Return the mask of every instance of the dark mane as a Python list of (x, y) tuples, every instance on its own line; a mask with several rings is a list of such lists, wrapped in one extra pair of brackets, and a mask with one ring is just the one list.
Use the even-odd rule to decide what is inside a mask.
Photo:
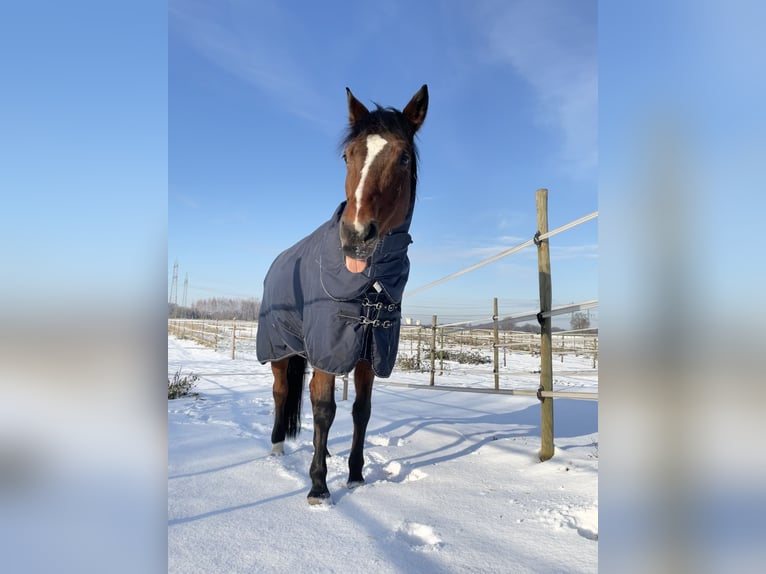
[(413, 158), (411, 172), (413, 200), (416, 193), (418, 159), (418, 150), (414, 138), (415, 129), (410, 121), (398, 109), (391, 107), (383, 107), (375, 102), (376, 109), (372, 111), (363, 118), (347, 128), (339, 147), (341, 151), (352, 141), (358, 138), (374, 134), (384, 134), (389, 133), (411, 142)]

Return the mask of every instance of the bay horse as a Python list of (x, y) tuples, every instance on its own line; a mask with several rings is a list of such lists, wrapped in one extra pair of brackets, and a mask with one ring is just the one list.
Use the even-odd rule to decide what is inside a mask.
[(285, 438), (295, 438), (300, 430), (301, 401), (307, 361), (314, 368), (309, 387), (314, 421), (314, 452), (309, 472), (312, 485), (307, 497), (310, 504), (319, 504), (331, 498), (326, 482), (326, 464), (328, 433), (336, 415), (335, 376), (354, 372), (355, 398), (352, 413), (354, 431), (348, 462), (348, 488), (365, 483), (362, 471), (365, 434), (371, 412), (371, 399), (374, 376), (389, 377), (398, 351), (402, 296), (409, 274), (408, 246), (412, 241), (409, 231), (416, 194), (418, 156), (414, 138), (426, 118), (429, 96), (424, 84), (401, 111), (377, 105), (371, 112), (346, 87), (349, 124), (342, 144), (347, 171), (345, 182), (345, 199), (327, 222), (275, 258), (265, 278), (257, 334), (257, 360), (271, 363), (275, 409), (271, 455), (283, 455)]

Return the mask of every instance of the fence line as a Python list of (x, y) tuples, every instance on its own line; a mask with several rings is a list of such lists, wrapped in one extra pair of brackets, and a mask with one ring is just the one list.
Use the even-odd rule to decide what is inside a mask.
[[(581, 303), (565, 305), (551, 309), (551, 311), (540, 314), (539, 312), (524, 312), (505, 316), (499, 319), (505, 321), (510, 320), (515, 322), (528, 320), (537, 318), (539, 315), (545, 318), (551, 317), (568, 313), (591, 309), (599, 306), (598, 300), (590, 300)], [(495, 316), (487, 316), (483, 318), (436, 325), (440, 328), (448, 328), (466, 325), (470, 326), (474, 324), (492, 321)], [(566, 331), (567, 332), (573, 332), (576, 330)], [(561, 331), (556, 332), (561, 334)]]
[[(255, 352), (255, 332), (258, 322), (242, 321), (223, 321), (179, 318), (168, 320), (168, 331), (182, 338), (191, 339), (222, 352), (231, 352), (232, 330), (236, 327), (235, 352), (236, 357), (250, 358)], [(468, 348), (474, 351), (492, 353), (494, 346), (492, 328), (477, 328), (469, 326), (463, 329), (450, 328), (450, 324), (437, 325), (437, 339), (440, 343), (436, 348), (437, 356), (451, 348), (461, 350)], [(553, 351), (555, 355), (577, 355), (592, 356), (597, 350), (598, 335), (587, 329), (568, 331), (557, 331), (552, 334)], [(415, 355), (415, 344), (421, 339), (421, 354), (427, 357), (430, 353), (430, 335), (431, 325), (401, 325), (398, 369), (409, 370), (401, 365)], [(522, 331), (499, 330), (498, 349), (536, 354), (540, 353), (538, 333)], [(424, 370), (422, 359), (412, 370)], [(506, 371), (503, 376), (514, 374)]]
[(538, 241), (542, 241), (572, 228), (586, 222), (598, 217), (598, 210), (591, 213), (569, 223), (563, 225), (553, 230), (536, 236)]
[(507, 316), (502, 319), (504, 320), (521, 321), (533, 319), (540, 317), (544, 318), (548, 318), (577, 311), (590, 309), (598, 306), (598, 300), (591, 300), (585, 302), (557, 307), (545, 312), (526, 312)]
[(578, 219), (563, 225), (551, 231), (541, 234), (536, 234), (533, 238), (515, 246), (500, 252), (484, 260), (478, 262), (468, 267), (453, 273), (442, 278), (412, 290), (406, 291), (403, 296), (403, 298), (411, 297), (424, 291), (432, 288), (498, 260), (513, 254), (569, 229), (598, 217), (598, 210)]
[(585, 327), (587, 328), (573, 329), (560, 331), (556, 331), (554, 335), (562, 335), (573, 334), (578, 333), (593, 334), (594, 329), (590, 327)]
[[(536, 355), (540, 354), (539, 335), (531, 332), (499, 330), (496, 344), (492, 328), (447, 329), (445, 325), (438, 325), (433, 365), (430, 360), (432, 336), (431, 325), (401, 325), (399, 353), (396, 370), (402, 372), (413, 371), (431, 374), (432, 367), (435, 377), (453, 374), (478, 375), (483, 376), (497, 374), (501, 381), (518, 383), (537, 372), (506, 366), (508, 357), (516, 353)], [(256, 322), (189, 319), (168, 319), (168, 331), (182, 338), (192, 339), (223, 353), (231, 354), (233, 339), (236, 345), (235, 358), (254, 359)], [(560, 332), (553, 333), (552, 350), (563, 366), (565, 356), (577, 356), (593, 358), (592, 371), (579, 368), (555, 371), (557, 376), (596, 375), (597, 335), (592, 333)], [(199, 376), (242, 376), (253, 373), (223, 371), (219, 373), (200, 373)], [(477, 368), (479, 355), (487, 362), (487, 369)], [(497, 360), (494, 355), (495, 347), (498, 351)], [(236, 328), (236, 337), (231, 336)]]
[(446, 328), (459, 326), (466, 325), (471, 325), (478, 322), (487, 322), (491, 321), (494, 317), (488, 316), (483, 319), (477, 319), (466, 321), (457, 322), (446, 324), (442, 324), (438, 326), (441, 328)]
[(554, 398), (566, 398), (580, 400), (597, 400), (598, 393), (589, 392), (585, 393), (570, 391), (544, 391), (524, 389), (498, 389), (467, 387), (460, 387), (436, 385), (427, 385), (411, 383), (403, 383), (386, 380), (377, 380), (375, 384), (407, 388), (474, 393), (512, 395), (533, 397)]
[(227, 321), (196, 319), (168, 319), (168, 332), (182, 338), (188, 338), (213, 348), (217, 351), (230, 351), (232, 359), (236, 358), (236, 354), (255, 354), (255, 333), (257, 322), (253, 321), (239, 321), (235, 320)]

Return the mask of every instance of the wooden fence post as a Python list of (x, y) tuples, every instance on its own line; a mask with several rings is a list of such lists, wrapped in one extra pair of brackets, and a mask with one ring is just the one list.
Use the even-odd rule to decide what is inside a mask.
[(419, 326), (418, 331), (417, 352), (417, 356), (416, 363), (418, 372), (422, 370), (421, 361), (422, 336), (422, 330), (423, 332), (422, 326)]
[(498, 306), (498, 300), (496, 296), (493, 300), (493, 345), (494, 379), (494, 386), (495, 390), (499, 390), (499, 329)]
[[(551, 392), (553, 388), (552, 373), (551, 317), (542, 316), (551, 310), (552, 300), (552, 288), (550, 262), (549, 239), (535, 240), (538, 250), (541, 339), (540, 354), (541, 363), (540, 384), (540, 390)], [(553, 443), (554, 433), (553, 397), (541, 398), (541, 447), (538, 458), (542, 461), (550, 460), (554, 453), (554, 447)], [(548, 232), (548, 190), (543, 188), (536, 191), (537, 226), (539, 234), (544, 234)]]
[(437, 316), (433, 314), (432, 319), (432, 334), (431, 339), (430, 362), (431, 362), (430, 369), (430, 386), (434, 386), (435, 366), (435, 354), (436, 336), (436, 332)]
[(235, 358), (235, 344), (236, 334), (235, 336), (236, 330), (236, 318), (233, 319), (232, 332), (232, 348), (231, 359), (234, 360)]
[(443, 326), (440, 330), (440, 344), (441, 352), (439, 356), (440, 372), (440, 376), (443, 376), (443, 362), (445, 353), (444, 348), (444, 330)]
[(503, 367), (507, 367), (506, 356), (508, 347), (507, 346), (508, 343), (507, 338), (508, 332), (507, 330), (503, 332)]
[(348, 373), (347, 373), (342, 376), (343, 386), (342, 397), (342, 401), (346, 401), (348, 398), (348, 389), (349, 377)]
[(597, 338), (594, 338), (593, 341), (594, 352), (593, 353), (593, 362), (592, 367), (595, 369), (597, 365), (597, 357), (598, 353)]

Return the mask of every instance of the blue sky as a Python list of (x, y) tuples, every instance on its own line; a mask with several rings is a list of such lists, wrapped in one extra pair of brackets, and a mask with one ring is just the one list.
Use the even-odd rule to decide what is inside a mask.
[[(412, 229), (410, 288), (416, 288), (530, 238), (535, 232), (535, 189), (549, 188), (549, 224), (552, 229), (597, 209), (598, 109), (597, 15), (595, 2), (325, 2), (321, 3), (204, 1), (196, 2), (170, 0), (168, 47), (168, 282), (175, 262), (179, 264), (178, 301), (182, 301), (184, 280), (188, 273), (187, 303), (206, 297), (260, 297), (264, 274), (275, 256), (326, 220), (342, 199), (345, 170), (337, 146), (346, 121), (346, 85), (363, 102), (403, 107), (423, 82), (429, 85), (430, 111), (419, 136), (420, 160), (418, 199)], [(492, 297), (499, 297), (502, 314), (536, 309), (538, 293), (536, 251), (531, 248), (404, 301), (404, 316), (429, 317), (433, 312), (446, 320), (481, 319), (491, 315)], [(554, 305), (598, 298), (598, 223), (593, 221), (551, 240)]]
[(154, 294), (165, 281), (167, 212), (167, 10), (163, 3), (141, 0), (128, 3), (79, 1), (74, 2), (16, 3), (5, 5), (0, 25), (0, 191), (4, 201), (0, 213), (0, 295), (10, 314), (45, 313), (57, 308), (72, 313), (102, 305), (122, 308), (154, 304)]

